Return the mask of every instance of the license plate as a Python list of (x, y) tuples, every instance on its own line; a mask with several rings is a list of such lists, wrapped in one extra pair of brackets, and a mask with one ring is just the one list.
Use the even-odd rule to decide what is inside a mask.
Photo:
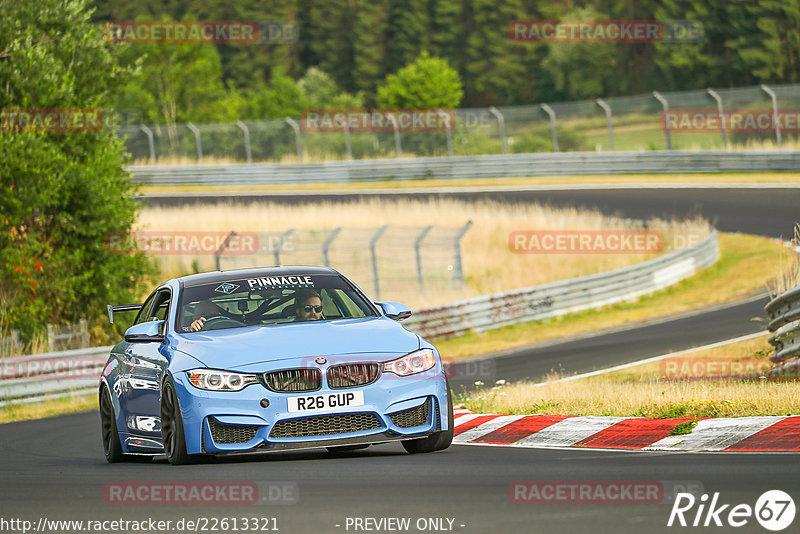
[(288, 397), (288, 411), (293, 413), (298, 412), (312, 412), (333, 410), (343, 408), (356, 407), (364, 405), (364, 398), (363, 391), (348, 391), (350, 392), (332, 393), (315, 395), (292, 397)]

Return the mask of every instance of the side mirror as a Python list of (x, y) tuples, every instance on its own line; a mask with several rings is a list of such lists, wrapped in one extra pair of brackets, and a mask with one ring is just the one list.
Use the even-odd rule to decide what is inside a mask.
[(409, 318), (412, 314), (411, 310), (406, 305), (395, 302), (376, 302), (377, 305), (381, 307), (387, 317), (394, 320), (399, 321)]
[(125, 341), (133, 343), (154, 342), (165, 343), (165, 336), (161, 332), (161, 328), (164, 323), (163, 319), (157, 321), (149, 321), (131, 326), (125, 333), (124, 337)]

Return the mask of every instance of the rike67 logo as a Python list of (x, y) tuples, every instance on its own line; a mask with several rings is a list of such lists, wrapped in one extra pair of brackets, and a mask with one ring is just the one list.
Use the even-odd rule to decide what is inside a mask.
[(751, 522), (753, 518), (765, 529), (776, 532), (786, 529), (793, 522), (796, 511), (795, 504), (791, 496), (780, 490), (770, 490), (760, 495), (753, 508), (748, 504), (732, 504), (720, 502), (720, 492), (715, 492), (709, 501), (709, 495), (704, 493), (698, 499), (692, 493), (677, 493), (667, 524), (668, 527), (675, 526), (688, 527), (730, 526), (736, 528), (741, 527)]

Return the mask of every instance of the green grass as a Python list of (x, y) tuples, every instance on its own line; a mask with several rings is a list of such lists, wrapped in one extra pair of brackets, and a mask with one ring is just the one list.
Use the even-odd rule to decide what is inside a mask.
[(696, 427), (699, 420), (694, 418), (693, 420), (684, 422), (679, 424), (675, 426), (669, 434), (669, 436), (673, 436), (690, 434), (694, 429)]

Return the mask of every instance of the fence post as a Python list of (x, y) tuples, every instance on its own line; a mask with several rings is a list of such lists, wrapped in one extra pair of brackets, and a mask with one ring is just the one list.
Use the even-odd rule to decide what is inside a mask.
[(202, 149), (200, 133), (199, 129), (192, 123), (188, 122), (186, 125), (193, 133), (195, 137), (198, 162), (202, 162), (203, 158), (203, 154)]
[(440, 109), (437, 112), (439, 116), (445, 120), (446, 126), (446, 135), (448, 154), (449, 157), (453, 157), (454, 153), (453, 151), (452, 128), (450, 117), (447, 113)]
[(385, 116), (392, 122), (393, 127), (396, 152), (396, 157), (402, 157), (402, 151), (400, 135), (399, 128), (397, 121), (393, 114), (390, 113)]
[(370, 249), (372, 266), (374, 283), (375, 293), (377, 299), (380, 299), (380, 289), (378, 268), (376, 251), (375, 249), (377, 242), (383, 234), (390, 226), (387, 224), (381, 226), (373, 236), (370, 241)]
[(231, 231), (220, 246), (214, 253), (215, 261), (215, 270), (221, 270), (221, 256), (226, 249), (231, 239), (232, 238), (237, 235), (235, 231)]
[(50, 324), (47, 324), (47, 331), (49, 350), (51, 352), (56, 352), (56, 335), (54, 329), (54, 325)]
[(597, 98), (595, 101), (596, 104), (603, 109), (606, 115), (607, 124), (609, 140), (609, 147), (610, 151), (614, 151), (614, 141), (612, 119), (612, 112), (610, 107), (603, 99)]
[(667, 100), (657, 91), (653, 91), (653, 96), (661, 103), (663, 108), (662, 119), (664, 126), (666, 137), (667, 150), (672, 150), (671, 135), (668, 118), (667, 115), (669, 111), (669, 104)]
[(155, 164), (156, 161), (154, 145), (154, 138), (153, 133), (151, 129), (144, 125), (140, 125), (140, 129), (147, 135), (148, 139), (149, 154), (150, 158), (151, 164)]
[(82, 338), (81, 344), (80, 348), (87, 348), (91, 346), (88, 328), (87, 318), (81, 318), (79, 321), (81, 338)]
[(285, 120), (293, 129), (295, 134), (296, 148), (299, 161), (302, 162), (303, 156), (303, 151), (300, 128), (297, 122), (290, 118), (285, 118)]
[(557, 122), (556, 115), (553, 109), (547, 104), (540, 104), (540, 108), (548, 114), (550, 120), (551, 128), (552, 139), (554, 152), (560, 152), (558, 141), (557, 132)]
[(494, 106), (490, 106), (488, 110), (497, 120), (498, 126), (498, 130), (501, 141), (501, 153), (506, 155), (507, 151), (507, 146), (506, 142), (504, 122), (504, 118), (501, 112)]
[(284, 244), (293, 232), (295, 228), (291, 228), (282, 234), (277, 247), (274, 252), (275, 266), (280, 266), (280, 252)]
[(421, 258), (420, 247), (423, 240), (433, 227), (435, 225), (427, 225), (415, 239), (414, 245), (417, 274), (418, 285), (421, 292), (424, 286), (424, 282)]
[(454, 240), (454, 262), (452, 280), (452, 287), (455, 288), (457, 284), (461, 287), (464, 287), (465, 283), (465, 279), (462, 262), (460, 245), (460, 241), (473, 224), (474, 223), (470, 220), (460, 229)]
[(780, 124), (778, 116), (778, 109), (777, 98), (775, 92), (764, 84), (761, 84), (760, 88), (770, 96), (772, 102), (773, 114), (773, 120), (775, 124), (776, 141), (779, 149), (781, 148), (782, 144), (782, 140), (780, 128)]
[(717, 92), (710, 88), (707, 88), (707, 93), (716, 101), (717, 105), (721, 131), (723, 150), (727, 150), (727, 144), (725, 124), (725, 119), (723, 109), (723, 103), (721, 98)]
[(326, 267), (329, 267), (329, 258), (328, 253), (330, 246), (342, 229), (342, 227), (337, 227), (332, 230), (331, 234), (327, 237), (323, 243), (322, 248), (323, 258), (323, 262)]
[(245, 123), (240, 120), (236, 120), (235, 124), (243, 131), (245, 144), (246, 158), (247, 162), (250, 163), (252, 162), (251, 146), (250, 141), (249, 130)]

